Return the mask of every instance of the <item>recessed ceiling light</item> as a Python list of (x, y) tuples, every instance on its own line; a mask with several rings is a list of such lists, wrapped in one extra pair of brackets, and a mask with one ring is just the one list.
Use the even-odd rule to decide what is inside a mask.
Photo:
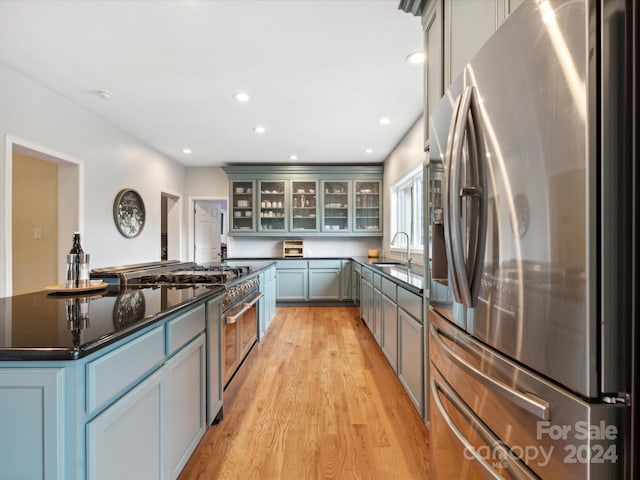
[(380, 124), (385, 125), (389, 124), (391, 120), (387, 117), (381, 117), (379, 121)]
[(298, 160), (298, 156), (296, 154), (292, 154), (289, 156), (289, 160), (295, 161)]
[(264, 134), (266, 132), (266, 128), (263, 126), (258, 126), (254, 128), (255, 133), (260, 134)]
[(373, 153), (373, 149), (371, 148), (366, 148), (364, 151), (365, 154), (369, 154)]
[(96, 93), (100, 98), (104, 100), (108, 100), (112, 98), (112, 94), (110, 91), (104, 90), (100, 90), (96, 91)]
[(244, 92), (237, 92), (239, 93), (235, 93), (233, 97), (238, 101), (241, 102), (248, 102), (250, 98), (248, 94)]
[(182, 153), (186, 154), (190, 154), (192, 153), (191, 149), (187, 148), (183, 148)]
[(426, 59), (426, 55), (424, 51), (418, 51), (412, 53), (406, 57), (406, 61), (409, 63), (413, 64), (417, 64), (424, 63), (425, 59)]

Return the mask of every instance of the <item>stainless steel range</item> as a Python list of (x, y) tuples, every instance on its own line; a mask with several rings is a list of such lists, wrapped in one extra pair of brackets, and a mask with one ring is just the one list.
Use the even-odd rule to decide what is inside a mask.
[(260, 283), (251, 266), (222, 263), (197, 264), (192, 262), (162, 261), (156, 262), (92, 269), (90, 278), (99, 278), (106, 282), (128, 290), (134, 289), (165, 287), (180, 289), (186, 288), (217, 287), (224, 286), (223, 309), (222, 315), (223, 325), (223, 383), (226, 388), (257, 341), (258, 320), (257, 309), (257, 302), (264, 295), (259, 291)]

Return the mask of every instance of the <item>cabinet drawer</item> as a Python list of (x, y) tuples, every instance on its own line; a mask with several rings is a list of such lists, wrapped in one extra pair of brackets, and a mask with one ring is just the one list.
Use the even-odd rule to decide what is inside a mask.
[(183, 314), (167, 323), (167, 336), (166, 341), (167, 355), (171, 355), (199, 334), (205, 330), (205, 324), (206, 320), (204, 303), (192, 310)]
[(165, 357), (164, 334), (164, 328), (161, 326), (87, 364), (86, 370), (87, 382), (87, 410), (90, 412), (102, 405), (130, 386), (157, 365), (163, 362)]
[(309, 269), (341, 269), (341, 260), (308, 260)]
[(381, 290), (382, 289), (381, 285), (382, 277), (380, 274), (374, 273), (373, 278), (373, 285), (375, 289)]
[(277, 260), (277, 270), (290, 269), (307, 269), (307, 260)]
[(373, 271), (367, 268), (363, 268), (362, 271), (362, 277), (371, 284), (373, 281)]
[(422, 297), (412, 293), (402, 288), (398, 288), (397, 291), (398, 298), (397, 302), (400, 307), (410, 314), (418, 321), (423, 324), (422, 315)]
[(385, 295), (389, 298), (395, 302), (397, 301), (397, 285), (393, 282), (385, 278), (382, 278), (381, 283), (381, 289), (384, 295)]

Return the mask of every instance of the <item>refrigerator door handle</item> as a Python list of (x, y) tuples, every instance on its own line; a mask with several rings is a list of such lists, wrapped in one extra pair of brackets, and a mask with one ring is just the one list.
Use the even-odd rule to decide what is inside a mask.
[(454, 165), (452, 163), (453, 158), (452, 154), (456, 140), (457, 125), (460, 120), (460, 112), (463, 94), (457, 97), (456, 104), (453, 110), (447, 138), (447, 145), (444, 158), (445, 172), (445, 176), (443, 184), (444, 220), (445, 246), (448, 268), (449, 279), (453, 295), (456, 301), (460, 303), (461, 299), (460, 288), (458, 278), (458, 273), (454, 261), (452, 224), (454, 220), (451, 211), (451, 205), (452, 201), (456, 201), (455, 188), (451, 183)]
[[(486, 177), (485, 168), (486, 156), (480, 111), (475, 87), (467, 86), (462, 94), (451, 154), (450, 196), (449, 201), (451, 229), (451, 257), (458, 284), (458, 300), (466, 307), (473, 307), (478, 294), (486, 239)], [(463, 146), (465, 137), (467, 138), (470, 175), (468, 180), (473, 184), (461, 186), (461, 173), (467, 166), (463, 164)], [(460, 218), (462, 214), (462, 201), (470, 196), (474, 203), (467, 211), (468, 238), (464, 239)]]
[(474, 429), (487, 444), (494, 456), (508, 463), (508, 469), (513, 479), (522, 480), (533, 480), (537, 478), (526, 471), (511, 451), (507, 449), (499, 439), (479, 421), (475, 417), (464, 404), (462, 400), (445, 385), (441, 384), (436, 378), (431, 377), (431, 391), (434, 402), (442, 418), (452, 432), (463, 445), (466, 451), (472, 454), (474, 459), (479, 463), (490, 477), (499, 480), (503, 480), (503, 476), (498, 473), (478, 451), (478, 450), (464, 435), (457, 427), (448, 414), (440, 398), (441, 392), (447, 399), (466, 420), (473, 425)]
[[(446, 333), (441, 330), (435, 325), (431, 323), (430, 328), (430, 335), (446, 355), (458, 365), (463, 370), (485, 386), (517, 406), (543, 420), (550, 420), (550, 403), (530, 393), (519, 391), (487, 375), (460, 356), (441, 339), (441, 334), (447, 337)], [(450, 339), (455, 342), (455, 337)]]
[(471, 301), (469, 285), (464, 264), (464, 248), (460, 223), (461, 209), (461, 204), (458, 192), (463, 158), (462, 154), (469, 111), (471, 99), (471, 87), (466, 87), (460, 97), (452, 138), (451, 147), (449, 154), (449, 171), (447, 199), (448, 225), (449, 230), (448, 255), (454, 279), (453, 291), (455, 299), (465, 306), (469, 306)]
[(461, 194), (470, 194), (476, 201), (476, 208), (472, 209), (472, 215), (470, 222), (473, 228), (470, 234), (469, 242), (473, 247), (469, 260), (471, 270), (469, 274), (470, 288), (470, 307), (474, 306), (478, 297), (482, 275), (487, 233), (487, 211), (488, 207), (487, 168), (488, 157), (485, 148), (484, 129), (476, 87), (471, 87), (471, 99), (469, 124), (471, 132), (472, 143), (473, 181), (475, 185), (462, 187)]

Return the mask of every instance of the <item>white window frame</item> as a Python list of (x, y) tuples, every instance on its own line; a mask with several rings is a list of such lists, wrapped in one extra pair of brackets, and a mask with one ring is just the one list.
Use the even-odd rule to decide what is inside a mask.
[[(414, 168), (391, 186), (391, 209), (390, 228), (391, 234), (388, 240), (390, 251), (406, 252), (406, 247), (404, 237), (400, 237), (396, 243), (403, 242), (399, 245), (391, 245), (391, 242), (398, 231), (405, 231), (409, 234), (410, 242), (410, 253), (423, 253), (424, 217), (424, 202), (423, 195), (424, 189), (423, 168), (422, 163)], [(410, 189), (411, 203), (408, 207), (410, 208), (411, 226), (410, 231), (406, 231), (405, 227), (401, 224), (401, 220), (403, 213), (407, 209), (407, 205), (400, 202), (400, 193), (407, 190), (405, 189)]]

